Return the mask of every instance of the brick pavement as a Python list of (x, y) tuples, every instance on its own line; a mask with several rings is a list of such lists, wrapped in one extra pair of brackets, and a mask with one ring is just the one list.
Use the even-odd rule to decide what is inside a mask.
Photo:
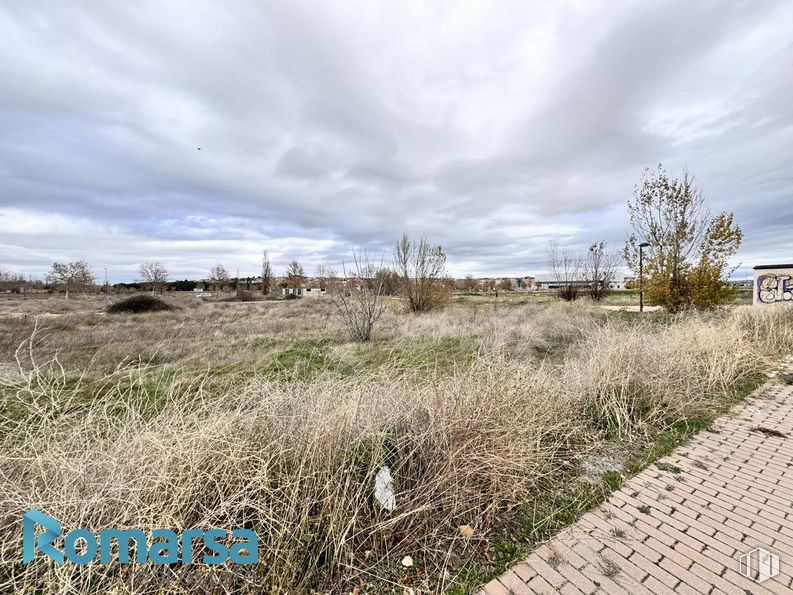
[[(528, 558), (482, 588), (480, 595), (517, 595), (539, 593), (593, 593), (626, 594), (707, 593), (750, 594), (793, 593), (793, 387), (768, 383), (714, 424), (712, 430), (702, 432), (661, 461), (676, 466), (681, 472), (659, 470), (654, 464), (629, 480), (598, 509), (584, 514), (578, 522), (532, 552)], [(739, 555), (760, 546), (780, 557), (780, 574), (759, 584), (739, 574)], [(788, 434), (785, 438), (761, 433), (758, 427)]]

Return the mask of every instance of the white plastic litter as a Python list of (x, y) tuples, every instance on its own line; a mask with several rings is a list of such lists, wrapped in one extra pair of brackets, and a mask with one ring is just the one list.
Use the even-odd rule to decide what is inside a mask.
[(392, 511), (396, 508), (396, 504), (393, 481), (390, 470), (387, 466), (383, 466), (378, 471), (375, 478), (375, 485), (374, 494), (375, 498), (385, 510)]

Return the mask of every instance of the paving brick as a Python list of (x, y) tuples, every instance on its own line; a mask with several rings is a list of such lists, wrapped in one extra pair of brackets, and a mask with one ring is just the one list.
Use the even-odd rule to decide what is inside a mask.
[(527, 561), (527, 563), (531, 568), (535, 570), (537, 574), (544, 579), (554, 587), (557, 588), (561, 586), (566, 580), (558, 571), (553, 568), (538, 556), (531, 556)]
[(654, 577), (671, 588), (673, 588), (680, 580), (659, 566), (659, 562), (664, 558), (659, 555), (656, 559), (652, 559), (652, 553), (649, 547), (643, 546), (640, 549), (639, 546), (629, 560), (637, 565), (647, 572), (650, 576)]
[(561, 588), (557, 591), (563, 595), (580, 595), (581, 591), (580, 591), (571, 584), (567, 583), (561, 587)]
[(541, 594), (547, 594), (549, 595), (553, 593), (558, 592), (558, 587), (555, 587), (552, 585), (541, 576), (536, 576), (529, 581), (528, 585), (534, 593)]
[(499, 581), (508, 591), (514, 595), (531, 595), (533, 592), (525, 582), (512, 570), (508, 570), (499, 577)]
[(618, 582), (620, 571), (617, 567), (608, 572), (617, 572), (610, 576), (606, 576), (599, 562), (598, 565), (590, 564), (584, 568), (582, 572), (587, 575), (595, 586), (597, 592), (603, 592), (615, 595), (634, 595), (635, 591), (628, 590)]
[(704, 580), (710, 583), (714, 586), (714, 592), (719, 593), (723, 593), (729, 595), (747, 595), (745, 588), (739, 587), (736, 583), (726, 580), (720, 576), (706, 570), (695, 564), (691, 569), (692, 573), (697, 575)]
[[(711, 585), (701, 578), (687, 570), (691, 563), (690, 561), (687, 562), (688, 566), (682, 567), (668, 558), (664, 558), (659, 564), (659, 566), (674, 576), (680, 579), (681, 583), (696, 590), (701, 593), (703, 592), (707, 593), (710, 589)], [(676, 588), (679, 588), (679, 583)]]
[(493, 579), (482, 588), (481, 595), (509, 595), (509, 592), (498, 579)]
[(514, 566), (510, 569), (517, 574), (524, 582), (527, 582), (536, 575), (536, 572), (524, 562), (521, 562)]
[(655, 578), (651, 576), (644, 583), (647, 588), (651, 590), (652, 593), (660, 595), (667, 594), (672, 594), (674, 595), (675, 591), (662, 583)]
[[(767, 595), (793, 592), (793, 445), (793, 440), (780, 439), (749, 431), (758, 425), (793, 434), (793, 386), (767, 386), (714, 425), (718, 432), (701, 432), (682, 448), (662, 459), (681, 468), (679, 477), (651, 466), (626, 482), (597, 510), (586, 513), (570, 528), (531, 554), (528, 559), (483, 588), (483, 595), (505, 595), (510, 588), (514, 593), (609, 593), (650, 595), (668, 593), (713, 593)], [(737, 556), (757, 546), (764, 546), (783, 556), (780, 575), (760, 585), (739, 575)], [(564, 561), (554, 569), (547, 563), (552, 550)], [(613, 562), (611, 569), (602, 562), (607, 559)], [(648, 505), (648, 515), (638, 509)], [(622, 538), (615, 538), (615, 531), (621, 531)]]
[[(644, 588), (641, 583), (648, 576), (647, 572), (637, 566), (621, 554), (610, 547), (614, 545), (623, 545), (622, 540), (616, 540), (608, 535), (599, 542), (591, 538), (580, 540), (577, 545), (577, 549), (582, 557), (586, 557), (591, 562), (582, 571), (602, 592), (609, 584), (609, 580), (604, 580), (603, 571), (601, 564), (605, 562), (604, 558), (613, 562), (619, 567), (620, 571), (613, 581), (632, 594), (641, 595), (651, 595), (651, 592)], [(629, 548), (619, 548), (624, 551), (627, 549), (628, 555), (633, 555), (635, 551)], [(597, 570), (593, 565), (593, 561), (597, 563)]]
[(554, 542), (554, 547), (564, 562), (566, 564), (571, 566), (576, 569), (581, 569), (587, 564), (587, 560), (570, 547), (569, 543), (573, 542), (573, 539), (557, 538)]

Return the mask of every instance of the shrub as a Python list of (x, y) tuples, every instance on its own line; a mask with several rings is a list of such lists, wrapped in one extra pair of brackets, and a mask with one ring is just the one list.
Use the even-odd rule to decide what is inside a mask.
[(300, 299), (300, 296), (299, 296), (295, 294), (288, 294), (282, 299), (289, 300), (295, 300)]
[(397, 244), (394, 254), (396, 270), (400, 278), (401, 293), (409, 311), (416, 312), (423, 312), (441, 308), (447, 304), (451, 296), (451, 287), (446, 278), (446, 256), (441, 247), (432, 245), (425, 237), (417, 242), (409, 239), (406, 233)]
[(175, 307), (156, 297), (149, 295), (136, 295), (117, 302), (109, 306), (106, 310), (109, 313), (141, 313), (159, 311), (168, 311), (175, 310)]
[(249, 302), (258, 301), (262, 298), (256, 293), (248, 290), (239, 290), (236, 295), (237, 301), (244, 302)]
[(557, 296), (561, 299), (565, 301), (574, 301), (577, 299), (579, 291), (579, 286), (575, 284), (570, 284), (560, 287), (557, 291)]
[[(374, 325), (378, 322), (386, 308), (387, 301), (384, 295), (384, 282), (387, 276), (383, 274), (375, 276), (363, 283), (357, 288), (349, 289), (351, 283), (356, 279), (366, 279), (369, 272), (375, 269), (366, 252), (360, 253), (353, 251), (353, 267), (349, 272), (344, 268), (344, 282), (337, 278), (335, 271), (331, 271), (331, 286), (330, 297), (337, 310), (352, 341), (365, 342), (370, 341)], [(381, 260), (378, 271), (387, 272)]]

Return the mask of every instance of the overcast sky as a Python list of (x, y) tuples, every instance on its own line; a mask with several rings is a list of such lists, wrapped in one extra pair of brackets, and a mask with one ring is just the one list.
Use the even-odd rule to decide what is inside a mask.
[(403, 231), (443, 245), (452, 275), (519, 275), (543, 272), (548, 239), (581, 245), (602, 239), (621, 247), (628, 232), (625, 204), (645, 167), (661, 163), (677, 173), (685, 163), (696, 175), (715, 210), (733, 210), (746, 238), (736, 261), (746, 266), (793, 259), (793, 1), (479, 2), (264, 2), (260, 1), (42, 2), (28, 0), (0, 4), (0, 268), (43, 276), (52, 260), (88, 259), (100, 277), (107, 266), (112, 281), (131, 280), (141, 260), (165, 261), (173, 278), (206, 277), (211, 264), (221, 261), (231, 273), (256, 274), (262, 248), (269, 248), (278, 275), (294, 257), (311, 273), (317, 264), (344, 261), (353, 247), (390, 248)]

